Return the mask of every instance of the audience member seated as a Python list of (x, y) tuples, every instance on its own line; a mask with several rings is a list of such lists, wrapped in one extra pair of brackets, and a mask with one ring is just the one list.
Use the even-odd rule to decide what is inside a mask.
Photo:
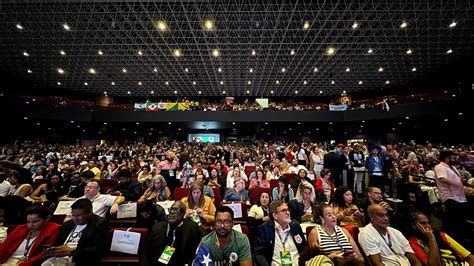
[(294, 199), (294, 194), (293, 190), (289, 187), (288, 179), (284, 176), (280, 176), (278, 180), (278, 187), (273, 188), (272, 192), (273, 200), (283, 201), (287, 203)]
[(43, 203), (47, 202), (51, 203), (56, 204), (59, 198), (64, 195), (65, 191), (64, 187), (61, 183), (60, 178), (58, 174), (54, 174), (49, 178), (47, 178), (47, 182), (42, 184), (38, 187), (36, 189), (29, 197), (39, 203)]
[(272, 167), (272, 171), (267, 171), (266, 178), (268, 181), (271, 180), (277, 180), (282, 176), (281, 171), (278, 165), (276, 165)]
[(261, 192), (256, 202), (256, 204), (251, 207), (249, 212), (248, 215), (247, 223), (249, 226), (250, 231), (252, 235), (255, 235), (257, 227), (258, 226), (263, 223), (267, 221), (269, 221), (270, 217), (269, 216), (269, 205), (271, 201), (270, 195), (266, 192)]
[(369, 260), (370, 264), (374, 266), (389, 265), (399, 265), (403, 266), (414, 265), (421, 265), (408, 241), (401, 232), (396, 229), (389, 226), (389, 218), (387, 209), (383, 206), (379, 204), (373, 204), (368, 207), (368, 213), (371, 222), (360, 230), (358, 237), (359, 243)]
[(117, 174), (118, 182), (119, 184), (105, 193), (115, 196), (123, 196), (126, 201), (137, 201), (140, 197), (142, 191), (141, 186), (136, 180), (132, 180), (132, 172), (127, 169), (121, 169)]
[(234, 188), (235, 180), (240, 179), (238, 180), (243, 180), (243, 182), (246, 182), (248, 180), (246, 175), (245, 174), (240, 168), (238, 165), (235, 165), (231, 171), (230, 169), (226, 180), (226, 185), (227, 189)]
[[(217, 188), (221, 189), (222, 187), (225, 188), (226, 184), (225, 178), (221, 172), (220, 174), (220, 171), (216, 169), (212, 169), (210, 172), (210, 176), (208, 182), (208, 186), (210, 186), (212, 188)], [(225, 193), (221, 193), (221, 195), (223, 194)]]
[(10, 192), (13, 187), (7, 179), (8, 177), (8, 172), (3, 170), (0, 170), (0, 197), (4, 197), (10, 194)]
[(66, 187), (66, 195), (62, 196), (57, 200), (74, 200), (80, 197), (84, 196), (84, 188), (87, 183), (90, 179), (86, 177), (83, 177), (82, 174), (77, 173), (73, 173), (70, 177), (68, 183), (68, 187)]
[(78, 199), (87, 199), (92, 202), (93, 208), (93, 213), (101, 217), (105, 217), (108, 209), (110, 206), (110, 214), (114, 215), (117, 213), (118, 207), (125, 200), (123, 196), (114, 196), (106, 194), (101, 194), (99, 193), (101, 186), (99, 181), (95, 179), (91, 179), (85, 187), (85, 195)]
[(322, 225), (318, 225), (314, 228), (312, 230), (308, 238), (308, 245), (312, 248), (319, 248), (321, 252), (332, 260), (337, 258), (349, 261), (353, 261), (355, 265), (364, 265), (364, 260), (354, 240), (349, 232), (345, 229), (337, 225), (337, 219), (334, 210), (330, 205), (324, 203), (318, 206), (317, 214), (321, 220)]
[(299, 257), (299, 253), (303, 251), (307, 245), (305, 235), (297, 222), (291, 220), (290, 212), (286, 203), (277, 201), (273, 201), (270, 205), (269, 209), (271, 220), (259, 226), (254, 248), (254, 257), (257, 265), (298, 265)]
[[(202, 183), (204, 187), (203, 189), (203, 193), (205, 197), (206, 196), (210, 198), (214, 201), (214, 196), (215, 198), (214, 192), (212, 188), (206, 184), (205, 185), (204, 175), (200, 174), (198, 176), (197, 174), (195, 181), (198, 182)], [(209, 179), (206, 179), (206, 183), (208, 180)]]
[(204, 195), (203, 191), (204, 185), (200, 182), (196, 181), (191, 184), (189, 192), (188, 197), (182, 198), (181, 200), (186, 207), (186, 212), (184, 215), (185, 219), (189, 218), (193, 221), (197, 223), (203, 231), (208, 231), (214, 222), (214, 216), (216, 209), (212, 199)]
[(226, 202), (244, 202), (248, 205), (250, 205), (250, 198), (247, 190), (245, 190), (245, 183), (243, 179), (239, 178), (237, 178), (234, 182), (234, 187), (230, 189), (225, 193), (223, 201)]
[(206, 255), (203, 259), (200, 255), (206, 248), (209, 250), (211, 258), (215, 265), (233, 265), (248, 266), (252, 265), (252, 257), (250, 243), (248, 237), (244, 234), (233, 229), (234, 223), (234, 212), (229, 206), (221, 206), (216, 210), (215, 217), (215, 222), (214, 231), (203, 238), (199, 247), (194, 263), (200, 263), (199, 266), (206, 262)]
[[(314, 248), (306, 247), (300, 254), (299, 260), (299, 264), (297, 265), (304, 266), (311, 266), (330, 265), (335, 265), (327, 256), (323, 255), (319, 248)], [(336, 265), (338, 265), (337, 262)]]
[(301, 182), (306, 181), (311, 184), (312, 181), (311, 180), (307, 175), (307, 170), (305, 169), (299, 169), (298, 172), (297, 177), (292, 180), (291, 183), (291, 187), (295, 189), (298, 189)]
[(377, 187), (368, 187), (368, 195), (367, 199), (363, 205), (364, 214), (364, 218), (365, 224), (371, 223), (370, 222), (370, 217), (368, 214), (368, 207), (371, 205), (377, 204), (385, 208), (389, 213), (390, 216), (393, 211), (393, 209), (387, 202), (383, 201), (382, 196), (382, 191)]
[(249, 190), (251, 190), (254, 188), (270, 188), (270, 184), (269, 181), (267, 181), (263, 170), (259, 169), (256, 172), (256, 178), (251, 179), (249, 186)]
[(9, 180), (13, 187), (10, 190), (10, 195), (14, 195), (23, 197), (25, 198), (29, 196), (33, 192), (33, 188), (31, 184), (33, 182), (30, 174), (14, 170), (12, 171), (11, 171)]
[(299, 187), (297, 191), (296, 198), (290, 201), (288, 205), (292, 219), (300, 223), (307, 222), (313, 222), (313, 217), (315, 213), (315, 193), (314, 188), (309, 182), (305, 181), (300, 183)]
[(360, 211), (357, 205), (353, 204), (353, 195), (351, 190), (346, 186), (341, 186), (336, 189), (334, 193), (333, 198), (330, 203), (333, 208), (337, 218), (338, 225), (343, 226), (357, 226), (357, 227), (365, 225), (364, 220), (364, 213)]
[(474, 256), (467, 250), (448, 235), (446, 233), (432, 229), (428, 217), (421, 213), (415, 213), (412, 217), (413, 235), (408, 238), (410, 245), (419, 261), (424, 265), (466, 265), (464, 264), (474, 265)]
[(59, 234), (54, 243), (53, 247), (48, 248), (44, 253), (44, 258), (48, 258), (46, 262), (57, 263), (64, 265), (73, 262), (77, 265), (100, 265), (99, 260), (101, 255), (106, 249), (106, 235), (109, 229), (108, 222), (105, 218), (99, 217), (92, 212), (92, 202), (87, 199), (79, 199), (71, 205), (71, 215), (72, 219), (64, 223), (61, 227)]
[(327, 199), (331, 199), (331, 194), (333, 190), (334, 192), (335, 187), (333, 183), (330, 179), (331, 174), (331, 170), (327, 168), (323, 168), (321, 171), (321, 177), (317, 179), (316, 184), (315, 183), (316, 187), (317, 190), (322, 192), (326, 195)]
[(199, 228), (197, 224), (189, 219), (185, 219), (186, 207), (181, 201), (175, 201), (169, 210), (168, 221), (162, 221), (154, 225), (150, 233), (147, 247), (145, 251), (141, 256), (139, 264), (143, 266), (150, 265), (191, 265), (197, 248), (201, 239)]
[(142, 186), (147, 188), (150, 186), (153, 176), (150, 172), (151, 172), (150, 167), (149, 165), (146, 165), (142, 166), (141, 170), (138, 174), (138, 176), (137, 180)]
[(60, 226), (57, 224), (49, 222), (50, 217), (48, 208), (44, 206), (34, 206), (27, 209), (27, 224), (17, 226), (14, 231), (8, 234), (8, 236), (3, 243), (0, 243), (0, 265), (32, 265), (39, 264), (42, 260), (43, 253), (46, 245), (52, 245), (54, 242), (59, 232)]
[(153, 177), (150, 187), (145, 190), (145, 191), (138, 201), (138, 203), (142, 203), (146, 200), (152, 201), (154, 203), (169, 200), (171, 196), (171, 193), (163, 176), (159, 175), (157, 175)]
[(167, 220), (167, 216), (163, 207), (157, 204), (155, 204), (150, 200), (146, 200), (138, 205), (137, 214), (137, 227), (143, 228), (147, 228), (151, 231), (152, 228), (156, 223)]

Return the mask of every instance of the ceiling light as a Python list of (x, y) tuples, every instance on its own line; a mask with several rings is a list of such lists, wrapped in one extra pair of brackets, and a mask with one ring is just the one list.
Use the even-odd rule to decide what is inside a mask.
[(132, 93), (129, 91), (127, 91), (127, 94), (130, 95)]
[(345, 71), (348, 72), (350, 72), (350, 68), (348, 66)]
[(334, 55), (336, 51), (337, 50), (333, 47), (329, 47), (328, 49), (327, 47), (326, 54), (329, 55)]
[(255, 72), (254, 71), (253, 68), (250, 68), (249, 71), (251, 73)]
[(86, 86), (88, 86), (88, 83), (86, 82), (83, 84)]
[(303, 82), (304, 85), (307, 85), (307, 81), (305, 79)]
[(158, 69), (156, 68), (153, 69), (154, 72), (158, 72)]
[(138, 54), (139, 56), (143, 56), (143, 52), (140, 50), (139, 49)]
[(323, 90), (321, 90), (320, 89), (319, 94), (322, 94), (323, 92)]
[(415, 72), (417, 70), (416, 67), (413, 67), (412, 70), (412, 72)]
[(215, 29), (214, 26), (214, 22), (210, 19), (206, 19), (208, 20), (205, 20), (203, 25), (205, 30), (207, 30), (211, 31)]
[(58, 85), (60, 86), (61, 84), (62, 83), (58, 81), (57, 84)]
[(180, 57), (182, 54), (180, 50), (178, 49), (176, 49), (173, 51), (173, 55), (176, 57)]
[(200, 90), (199, 89), (198, 94), (202, 94), (202, 91)]
[(16, 28), (22, 30), (23, 29), (22, 25), (18, 24), (17, 23)]
[(69, 31), (70, 30), (70, 26), (67, 24), (65, 23), (62, 25), (65, 30)]
[(294, 90), (296, 91), (293, 93), (298, 94), (298, 90)]
[(410, 118), (408, 116), (404, 118), (408, 120)]
[(160, 20), (156, 22), (156, 27), (158, 30), (163, 32), (168, 30), (168, 26), (166, 22), (167, 21), (161, 20)]
[(357, 83), (360, 85), (364, 84), (363, 83), (361, 80)]
[(313, 72), (318, 72), (319, 71), (317, 67), (316, 66), (313, 70)]
[(64, 74), (65, 72), (62, 68), (58, 68), (57, 71), (59, 74)]
[(26, 57), (30, 56), (29, 55), (26, 51), (22, 53), (24, 54), (23, 55)]
[(177, 90), (174, 90), (174, 94), (177, 94)]
[(408, 26), (407, 22), (403, 21), (401, 25), (399, 26), (402, 28), (406, 28)]
[(276, 84), (280, 84), (280, 81), (278, 80), (276, 80)]
[(220, 81), (220, 85), (224, 85), (224, 81)]
[(274, 91), (272, 90), (269, 92), (272, 94), (274, 94)]
[(385, 84), (390, 84), (390, 81), (388, 80), (386, 80)]
[(123, 68), (122, 71), (123, 73), (127, 73), (127, 69)]
[(412, 54), (412, 50), (410, 49), (409, 48), (406, 52), (406, 54)]
[(331, 84), (334, 85), (335, 83), (334, 79), (333, 81), (332, 79)]
[(222, 90), (222, 94), (226, 94), (226, 93), (225, 89), (223, 92)]
[(65, 54), (66, 56), (66, 52), (62, 50), (60, 50), (60, 54), (64, 56)]
[(450, 54), (453, 52), (452, 49), (450, 49), (445, 53)]
[(189, 69), (187, 68), (185, 68), (185, 72), (189, 72)]
[(222, 68), (220, 66), (218, 69), (219, 74), (220, 73), (222, 72)]
[(461, 112), (457, 114), (460, 115), (460, 116), (464, 114)]
[(194, 81), (193, 80), (192, 85), (196, 85), (196, 81)]
[(139, 80), (138, 85), (141, 86), (142, 84), (141, 80), (140, 82)]
[(98, 52), (99, 55), (103, 55), (103, 53), (100, 49)]
[(281, 72), (283, 73), (286, 72), (286, 68), (282, 67), (284, 68), (281, 68)]
[(344, 91), (341, 93), (346, 94), (347, 93), (346, 90), (342, 90)]
[(111, 82), (111, 85), (114, 86), (115, 84), (115, 82)]
[(96, 73), (95, 69), (91, 68), (87, 70), (89, 71), (88, 72), (91, 74), (96, 74)]
[(256, 51), (254, 50), (252, 50), (251, 53), (252, 56), (256, 56)]
[(246, 93), (249, 94), (250, 92), (251, 91), (247, 90)]
[(294, 49), (291, 49), (290, 54), (290, 55), (294, 55), (295, 53)]
[(373, 49), (369, 49), (367, 52), (368, 54), (372, 54), (373, 53)]
[(451, 28), (455, 27), (457, 24), (454, 20), (449, 26)]
[(104, 95), (107, 95), (107, 91), (104, 91)]
[(250, 84), (251, 86), (251, 81), (250, 80), (247, 82), (249, 86)]
[(355, 21), (352, 25), (352, 29), (357, 29), (359, 26), (360, 25), (356, 22)]
[(32, 72), (32, 70), (28, 69), (27, 72), (31, 74)]
[(169, 86), (167, 85), (169, 85), (169, 81), (165, 81), (165, 85)]
[(380, 72), (383, 72), (384, 71), (383, 67), (381, 67), (377, 70)]
[(306, 30), (310, 28), (310, 23), (307, 21), (306, 20), (303, 26), (303, 30), (304, 28)]
[(153, 90), (149, 92), (152, 94), (154, 94), (154, 90)]
[(221, 56), (220, 55), (220, 51), (217, 49), (213, 49), (212, 54), (212, 56), (217, 57)]

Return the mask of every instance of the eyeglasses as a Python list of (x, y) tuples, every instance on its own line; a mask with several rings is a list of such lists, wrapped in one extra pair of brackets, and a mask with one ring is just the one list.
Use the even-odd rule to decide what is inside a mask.
[(232, 222), (232, 220), (216, 220), (215, 223), (216, 226), (222, 226), (222, 224), (225, 224), (223, 225), (227, 227), (231, 225), (232, 225), (233, 220)]
[(172, 207), (168, 209), (168, 210), (170, 214), (172, 213), (175, 214), (173, 213), (177, 213), (181, 212), (181, 208), (178, 208)]
[(276, 211), (276, 213), (284, 212), (285, 213), (289, 213), (290, 212), (288, 208), (286, 208), (279, 211)]

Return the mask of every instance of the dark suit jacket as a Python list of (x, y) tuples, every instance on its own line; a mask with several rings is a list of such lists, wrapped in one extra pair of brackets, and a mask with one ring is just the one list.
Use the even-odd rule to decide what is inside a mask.
[[(109, 228), (108, 221), (105, 219), (94, 214), (83, 231), (76, 250), (72, 253), (73, 260), (77, 266), (88, 265), (86, 266), (96, 265), (100, 265), (99, 261), (101, 256), (106, 249), (107, 240), (106, 239)], [(60, 246), (64, 244), (72, 230), (76, 227), (72, 220), (69, 220), (61, 226), (61, 229), (58, 236), (53, 246)]]
[[(299, 223), (301, 223), (301, 217), (305, 214), (304, 209), (304, 205), (302, 202), (298, 202), (297, 199), (293, 199), (288, 203), (288, 207), (290, 211), (291, 217), (291, 219), (295, 220)], [(311, 207), (313, 215), (315, 212), (315, 206), (313, 202), (311, 202)]]

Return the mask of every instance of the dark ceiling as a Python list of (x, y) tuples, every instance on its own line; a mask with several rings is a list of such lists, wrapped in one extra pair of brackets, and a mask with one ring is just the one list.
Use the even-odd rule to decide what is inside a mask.
[[(413, 82), (439, 76), (437, 71), (472, 57), (474, 48), (474, 8), (471, 1), (368, 1), (269, 1), (265, 3), (253, 1), (17, 1), (0, 2), (0, 71), (4, 77), (33, 83), (53, 91), (85, 92), (102, 95), (143, 97), (154, 96), (288, 96), (326, 96), (375, 90), (396, 86), (405, 88)], [(212, 22), (211, 29), (204, 28), (207, 20)], [(335, 49), (334, 55), (327, 55), (331, 47)], [(214, 56), (213, 49), (218, 49), (219, 56)], [(163, 25), (167, 27), (164, 31), (159, 30)]]

